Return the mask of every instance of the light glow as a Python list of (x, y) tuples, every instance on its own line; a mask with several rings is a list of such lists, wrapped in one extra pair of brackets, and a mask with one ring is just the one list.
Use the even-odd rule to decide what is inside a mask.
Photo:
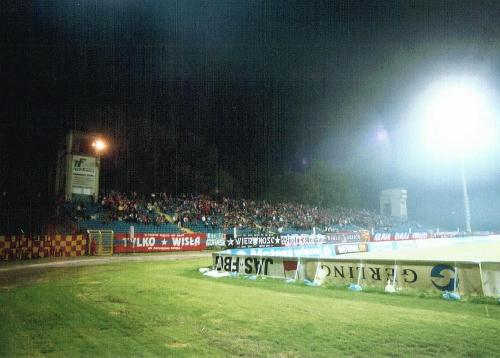
[(486, 149), (494, 142), (496, 136), (495, 121), (492, 104), (489, 96), (489, 92), (479, 80), (474, 78), (448, 78), (429, 88), (422, 99), (423, 103), (421, 115), (423, 124), (423, 142), (427, 149), (434, 155), (443, 155), (447, 157), (454, 157), (463, 158), (467, 156), (473, 156)]
[(101, 152), (105, 150), (107, 146), (105, 141), (99, 138), (93, 141), (92, 145), (95, 149), (97, 152)]
[(377, 140), (380, 142), (386, 142), (388, 139), (388, 135), (387, 130), (383, 129), (379, 129), (376, 134)]

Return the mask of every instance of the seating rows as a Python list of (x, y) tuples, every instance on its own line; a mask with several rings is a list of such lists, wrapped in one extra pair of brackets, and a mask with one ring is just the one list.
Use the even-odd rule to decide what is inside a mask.
[(206, 195), (191, 195), (173, 196), (162, 193), (143, 195), (135, 193), (128, 194), (111, 192), (100, 197), (97, 202), (91, 204), (67, 203), (63, 206), (67, 214), (77, 222), (81, 230), (108, 229), (122, 233), (130, 231), (130, 226), (134, 226), (136, 232), (153, 233), (177, 233), (189, 231), (211, 233), (233, 233), (235, 227), (240, 235), (251, 234), (274, 233), (290, 234), (311, 233), (313, 229), (318, 233), (325, 232), (348, 231), (363, 229), (374, 230), (390, 227), (389, 219), (365, 209), (335, 208), (323, 208), (294, 203), (273, 203), (255, 200), (222, 198), (213, 198)]

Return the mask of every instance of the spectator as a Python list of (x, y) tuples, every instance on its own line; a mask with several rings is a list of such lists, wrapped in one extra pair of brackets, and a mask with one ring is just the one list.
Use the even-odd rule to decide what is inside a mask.
[(272, 203), (264, 201), (241, 199), (234, 199), (223, 197), (215, 199), (205, 195), (185, 195), (174, 197), (165, 193), (156, 193), (143, 196), (135, 192), (128, 195), (123, 193), (111, 192), (100, 197), (94, 210), (100, 214), (90, 213), (91, 209), (78, 204), (75, 208), (73, 217), (77, 220), (99, 217), (103, 222), (122, 221), (129, 223), (138, 223), (148, 225), (161, 225), (166, 222), (163, 214), (169, 215), (172, 223), (181, 226), (197, 226), (208, 229), (221, 230), (234, 227), (247, 228), (257, 231), (267, 231), (282, 232), (287, 229), (300, 230), (310, 230), (314, 227), (327, 231), (337, 231), (354, 226), (366, 229), (389, 225), (390, 221), (386, 218), (365, 209), (359, 210), (341, 207), (331, 208), (324, 208), (295, 203)]

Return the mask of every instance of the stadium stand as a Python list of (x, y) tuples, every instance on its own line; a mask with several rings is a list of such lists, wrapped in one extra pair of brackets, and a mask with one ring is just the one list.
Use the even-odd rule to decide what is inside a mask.
[(110, 192), (102, 196), (94, 203), (89, 204), (75, 203), (63, 203), (64, 212), (77, 223), (81, 231), (100, 229), (112, 230), (117, 233), (128, 233), (132, 224), (136, 232), (151, 233), (178, 233), (182, 232), (233, 233), (235, 227), (240, 235), (247, 235), (272, 232), (285, 234), (310, 233), (314, 227), (317, 232), (353, 231), (363, 229), (377, 231), (388, 230), (392, 225), (390, 219), (365, 209), (359, 210), (341, 207), (331, 208), (322, 208), (294, 203), (273, 203), (255, 200), (223, 198), (213, 198), (206, 195), (184, 195), (175, 197), (164, 193), (156, 193), (143, 195), (133, 192), (129, 194)]

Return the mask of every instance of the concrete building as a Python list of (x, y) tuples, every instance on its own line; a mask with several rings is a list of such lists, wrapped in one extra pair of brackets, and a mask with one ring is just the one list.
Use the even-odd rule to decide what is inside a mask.
[(390, 189), (386, 189), (381, 191), (380, 196), (380, 211), (382, 215), (386, 215), (399, 220), (403, 222), (408, 220), (407, 209), (407, 190), (400, 188), (392, 188)]

